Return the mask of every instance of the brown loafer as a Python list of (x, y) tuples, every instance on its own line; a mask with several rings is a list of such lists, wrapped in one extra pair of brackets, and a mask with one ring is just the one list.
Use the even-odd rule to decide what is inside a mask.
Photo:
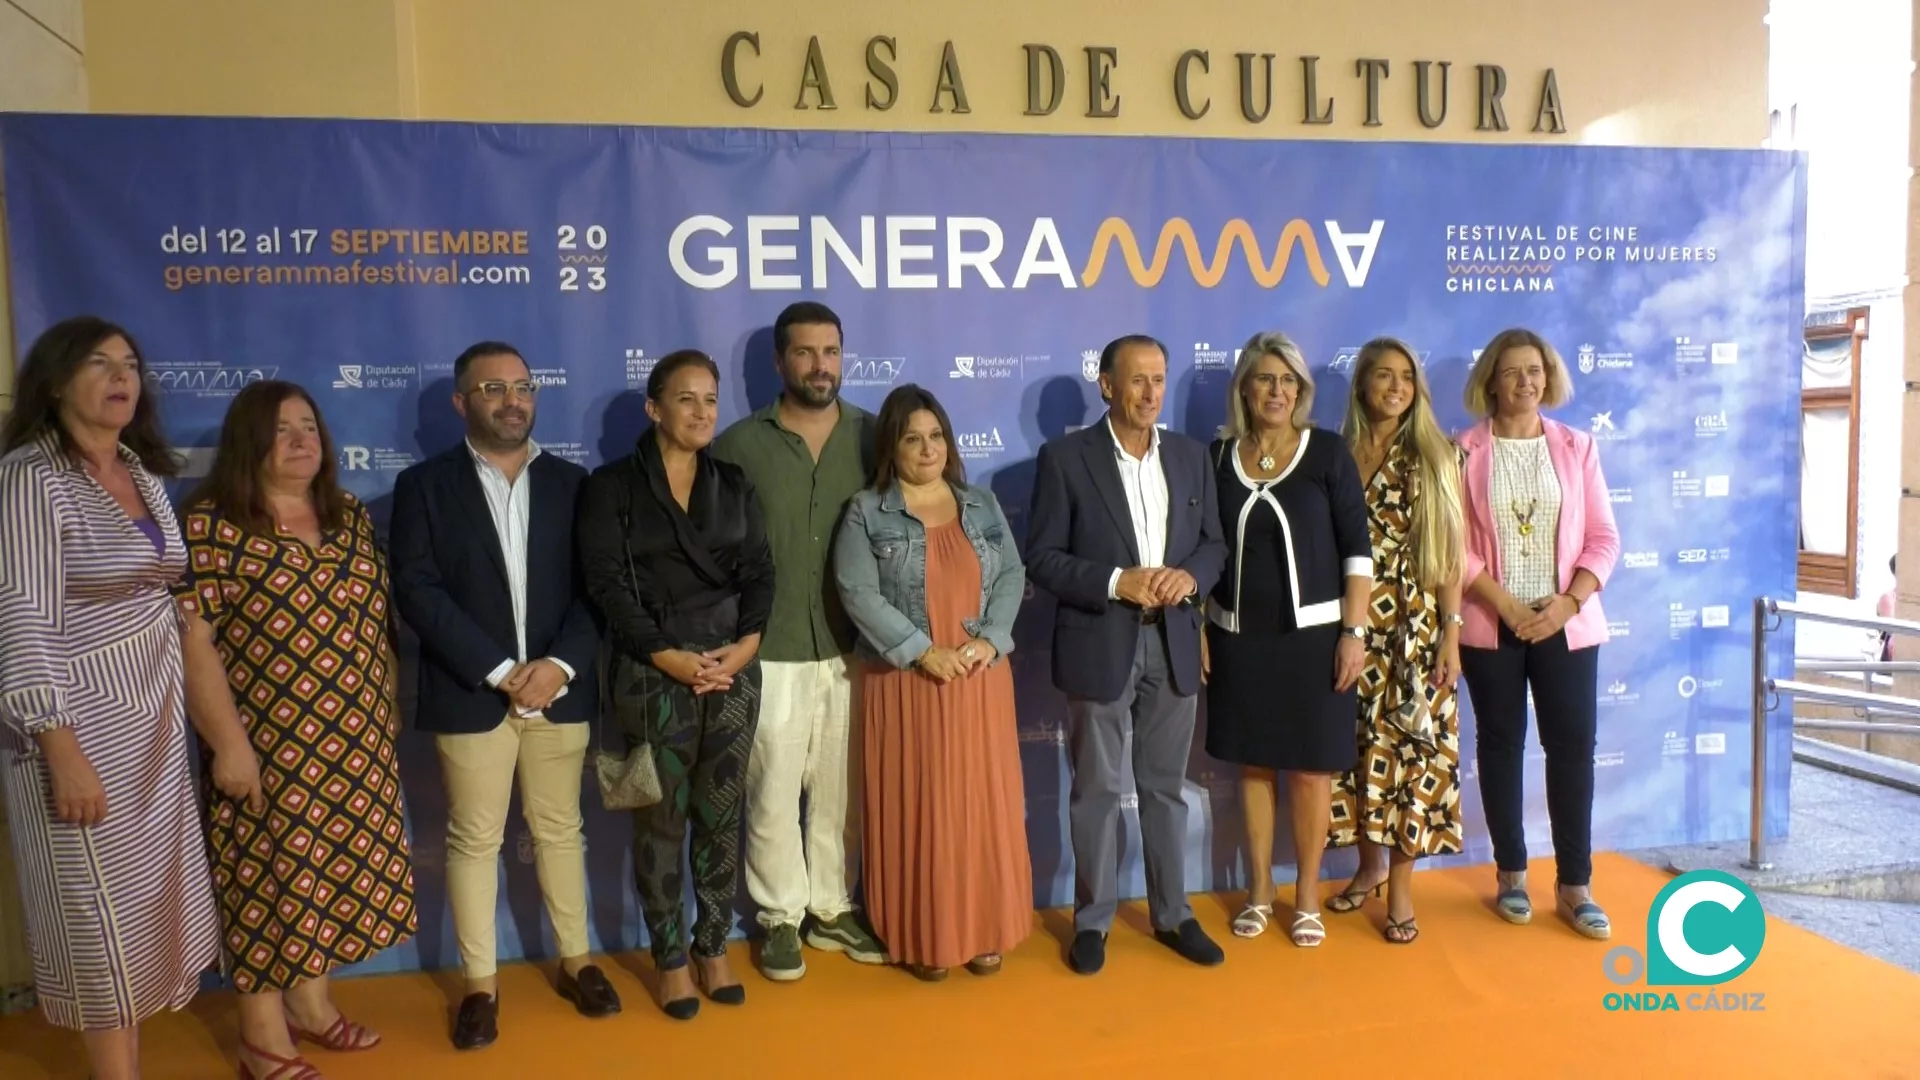
[(596, 965), (587, 965), (575, 976), (561, 971), (557, 986), (560, 996), (572, 1003), (581, 1015), (592, 1018), (607, 1017), (621, 1012), (621, 1002), (614, 988)]
[(452, 1032), (452, 1044), (458, 1050), (469, 1050), (482, 1048), (494, 1043), (497, 1037), (497, 1016), (498, 1004), (495, 996), (485, 993), (474, 993), (466, 996), (461, 1002)]

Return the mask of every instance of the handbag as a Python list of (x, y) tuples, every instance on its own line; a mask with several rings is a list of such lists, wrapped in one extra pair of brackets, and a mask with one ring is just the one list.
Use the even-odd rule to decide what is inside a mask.
[[(616, 649), (609, 667), (610, 702), (629, 740), (625, 754), (609, 751), (602, 736), (602, 724), (596, 716), (595, 772), (604, 807), (609, 810), (636, 810), (653, 806), (663, 798), (649, 732), (647, 700), (640, 666)], [(629, 583), (638, 602), (638, 582), (630, 547), (632, 488), (628, 486), (620, 514), (623, 547), (629, 572)], [(663, 697), (658, 704), (668, 705)]]

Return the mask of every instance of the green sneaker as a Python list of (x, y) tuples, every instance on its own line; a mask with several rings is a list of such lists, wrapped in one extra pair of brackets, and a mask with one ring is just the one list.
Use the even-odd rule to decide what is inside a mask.
[(881, 944), (861, 923), (855, 913), (848, 911), (831, 920), (816, 919), (806, 935), (807, 944), (822, 951), (843, 952), (858, 963), (878, 965), (887, 963), (887, 955)]
[(784, 924), (771, 927), (761, 953), (761, 969), (764, 976), (770, 980), (778, 982), (796, 981), (803, 977), (806, 970), (802, 952), (798, 927)]

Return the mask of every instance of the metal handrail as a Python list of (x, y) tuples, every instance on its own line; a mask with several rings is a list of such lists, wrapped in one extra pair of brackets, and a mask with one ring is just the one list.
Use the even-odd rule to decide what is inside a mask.
[(1920, 725), (1837, 720), (1805, 719), (1796, 718), (1793, 725), (1797, 729), (1822, 730), (1866, 734), (1897, 734), (1920, 735)]
[(1795, 669), (1825, 673), (1920, 674), (1920, 661), (1866, 661), (1854, 659), (1833, 659), (1796, 657)]
[(1767, 687), (1772, 692), (1812, 702), (1866, 709), (1874, 708), (1889, 715), (1908, 717), (1920, 717), (1920, 700), (1883, 695), (1849, 689), (1829, 687), (1790, 680), (1770, 680)]
[[(1763, 596), (1754, 598), (1752, 632), (1751, 720), (1752, 728), (1751, 836), (1748, 869), (1768, 871), (1773, 866), (1766, 858), (1765, 812), (1766, 808), (1767, 734), (1765, 719), (1772, 695), (1849, 707), (1863, 711), (1868, 720), (1840, 720), (1792, 719), (1791, 727), (1818, 730), (1920, 736), (1920, 724), (1874, 723), (1874, 715), (1920, 719), (1920, 700), (1772, 678), (1767, 675), (1767, 635), (1780, 627), (1780, 615), (1868, 630), (1920, 636), (1920, 622), (1890, 618), (1834, 614)], [(1795, 669), (1819, 672), (1920, 673), (1920, 661), (1887, 661), (1829, 660), (1809, 658), (1795, 661)]]
[(1920, 635), (1920, 622), (1872, 616), (1861, 616), (1838, 614), (1819, 611), (1796, 603), (1759, 598), (1766, 604), (1769, 613), (1810, 619), (1831, 624), (1851, 626), (1862, 629)]

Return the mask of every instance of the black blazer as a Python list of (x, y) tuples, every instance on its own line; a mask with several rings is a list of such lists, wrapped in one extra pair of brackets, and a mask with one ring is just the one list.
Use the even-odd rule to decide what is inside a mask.
[[(488, 686), (485, 679), (504, 659), (517, 659), (518, 649), (504, 555), (470, 449), (463, 440), (457, 447), (404, 470), (396, 480), (390, 530), (393, 587), (399, 612), (419, 637), (422, 645), (415, 724), (420, 730), (451, 734), (483, 733), (501, 723), (511, 703), (505, 694)], [(556, 657), (572, 668), (576, 676), (544, 715), (554, 723), (585, 722), (596, 713), (599, 638), (574, 559), (573, 521), (585, 469), (545, 452), (529, 463), (530, 503), (526, 588), (527, 658)]]
[[(1227, 541), (1226, 565), (1210, 598), (1213, 625), (1228, 632), (1244, 632), (1239, 607), (1255, 603), (1241, 593), (1242, 566), (1250, 559), (1274, 559), (1289, 570), (1288, 578), (1298, 590), (1287, 607), (1253, 612), (1254, 625), (1281, 632), (1341, 622), (1347, 575), (1370, 574), (1372, 553), (1368, 505), (1357, 465), (1343, 438), (1330, 431), (1311, 427), (1301, 432), (1302, 445), (1282, 476), (1271, 481), (1243, 483), (1236, 443), (1217, 439), (1207, 448), (1214, 464), (1222, 529)], [(1246, 548), (1246, 523), (1253, 514), (1277, 514), (1285, 524), (1281, 548)]]
[(598, 467), (583, 485), (576, 531), (587, 594), (605, 622), (615, 648), (643, 664), (655, 653), (677, 648), (703, 649), (764, 631), (773, 606), (774, 566), (760, 503), (743, 469), (701, 450), (687, 510), (683, 511), (672, 496), (653, 427), (641, 434), (635, 453)]
[[(1113, 571), (1140, 565), (1130, 511), (1115, 455), (1118, 450), (1105, 417), (1096, 424), (1044, 444), (1038, 456), (1025, 553), (1029, 578), (1059, 599), (1051, 650), (1054, 685), (1068, 695), (1106, 703), (1118, 700), (1126, 689), (1141, 629), (1139, 609), (1107, 599)], [(1216, 490), (1204, 447), (1190, 438), (1166, 431), (1160, 432), (1160, 460), (1167, 481), (1169, 504), (1165, 565), (1183, 568), (1195, 579), (1198, 594), (1193, 605), (1163, 609), (1175, 690), (1184, 697), (1199, 692), (1199, 602), (1214, 588), (1226, 556), (1218, 515)]]

